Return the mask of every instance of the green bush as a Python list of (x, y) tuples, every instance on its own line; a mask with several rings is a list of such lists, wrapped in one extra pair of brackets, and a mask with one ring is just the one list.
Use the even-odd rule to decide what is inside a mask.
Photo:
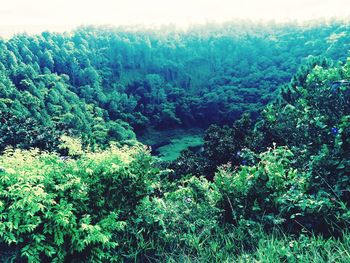
[(199, 249), (208, 245), (208, 241), (218, 228), (221, 216), (221, 212), (217, 205), (220, 195), (214, 184), (209, 182), (203, 178), (190, 177), (179, 182), (171, 185), (162, 196), (145, 197), (137, 208), (134, 228), (137, 232), (138, 244), (147, 244), (150, 246), (141, 248), (145, 250), (155, 250), (158, 245), (165, 252), (185, 250), (188, 253), (196, 253)]
[(243, 166), (237, 169), (227, 165), (221, 167), (215, 176), (214, 181), (222, 196), (221, 207), (227, 211), (226, 220), (237, 224), (242, 220), (251, 220), (263, 224), (266, 229), (272, 229), (276, 227), (283, 227), (292, 232), (298, 232), (301, 230), (308, 233), (317, 232), (327, 233), (342, 230), (338, 227), (348, 225), (348, 220), (349, 210), (344, 202), (339, 199), (331, 190), (327, 191), (323, 189), (319, 189), (316, 193), (313, 190), (315, 182), (311, 171), (304, 171), (293, 167), (294, 154), (287, 147), (275, 147), (256, 156), (259, 161), (255, 164)]
[(132, 215), (138, 203), (156, 187), (157, 179), (157, 170), (150, 167), (150, 156), (142, 147), (126, 148), (112, 147), (105, 151), (90, 153), (83, 153), (79, 159), (63, 158), (54, 154), (40, 153), (36, 150), (24, 151), (8, 149), (0, 159), (1, 172), (0, 177), (0, 242), (7, 244), (11, 248), (18, 250), (21, 256), (31, 262), (40, 262), (49, 260), (55, 262), (62, 262), (66, 260), (102, 262), (120, 260), (120, 255), (115, 252), (119, 244), (119, 238), (125, 230), (128, 218)]

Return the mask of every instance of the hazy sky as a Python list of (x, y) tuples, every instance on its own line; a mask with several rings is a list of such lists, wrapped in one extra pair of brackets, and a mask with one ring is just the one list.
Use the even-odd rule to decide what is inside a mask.
[(193, 23), (220, 22), (231, 20), (236, 18), (258, 20), (275, 20), (279, 21), (294, 20), (306, 20), (323, 17), (327, 18), (334, 17), (350, 18), (350, 0), (122, 0), (2, 0), (0, 6), (0, 35), (8, 36), (14, 33), (26, 31), (30, 33), (46, 30), (52, 30), (56, 31), (69, 30), (77, 26), (89, 24), (104, 25), (117, 25), (134, 24), (157, 25), (172, 23), (182, 27)]

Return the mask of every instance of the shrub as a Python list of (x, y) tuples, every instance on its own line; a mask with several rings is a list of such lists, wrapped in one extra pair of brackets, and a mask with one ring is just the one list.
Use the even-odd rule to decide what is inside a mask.
[(120, 148), (112, 147), (106, 151), (82, 153), (80, 159), (62, 158), (54, 154), (40, 153), (36, 150), (24, 151), (8, 149), (0, 159), (1, 172), (0, 177), (0, 242), (19, 252), (21, 256), (31, 262), (51, 261), (55, 262), (72, 261), (91, 261), (95, 262), (116, 261), (120, 260), (120, 255), (116, 253), (119, 242), (118, 238), (123, 234), (129, 217), (133, 214), (134, 210), (141, 199), (152, 192), (157, 182), (157, 170), (150, 167), (150, 156), (142, 147), (137, 146), (132, 148)]
[(266, 229), (271, 229), (277, 226), (284, 227), (288, 230), (294, 232), (302, 231), (311, 232), (321, 232), (325, 233), (334, 232), (333, 227), (339, 225), (343, 226), (348, 224), (348, 220), (345, 215), (349, 214), (345, 204), (339, 200), (337, 200), (331, 190), (320, 189), (316, 192), (313, 191), (314, 183), (312, 175), (312, 171), (304, 171), (293, 168), (293, 164), (294, 154), (288, 148), (282, 147), (276, 147), (257, 155), (259, 160), (256, 164), (243, 166), (238, 169), (234, 169), (228, 165), (221, 167), (214, 178), (215, 183), (222, 195), (221, 207), (225, 209), (227, 221), (237, 224), (242, 220), (250, 220), (261, 223), (265, 226)]
[(164, 194), (163, 196), (145, 197), (137, 209), (137, 216), (134, 221), (135, 225), (134, 229), (137, 231), (138, 244), (146, 244), (150, 245), (141, 249), (148, 250), (154, 250), (157, 245), (163, 250), (168, 252), (185, 250), (191, 254), (206, 246), (211, 236), (218, 228), (221, 212), (216, 205), (221, 196), (214, 185), (203, 178), (191, 177), (171, 186)]

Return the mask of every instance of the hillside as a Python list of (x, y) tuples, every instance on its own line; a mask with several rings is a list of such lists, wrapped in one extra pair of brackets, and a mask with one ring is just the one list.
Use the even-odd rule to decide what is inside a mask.
[(169, 29), (157, 31), (105, 28), (81, 28), (66, 34), (43, 33), (36, 36), (18, 35), (0, 44), (0, 262), (345, 262), (350, 262), (350, 59), (348, 53), (350, 42), (349, 25), (333, 22), (328, 24), (294, 25), (228, 24), (223, 26), (197, 27), (183, 33)]
[(0, 82), (1, 112), (7, 116), (0, 130), (2, 151), (7, 144), (23, 148), (36, 147), (47, 149), (56, 149), (55, 139), (62, 133), (82, 137), (85, 144), (104, 145), (112, 140), (121, 141), (134, 138), (131, 127), (137, 133), (142, 133), (147, 128), (166, 129), (180, 127), (190, 128), (195, 127), (207, 128), (211, 124), (229, 124), (238, 119), (243, 112), (250, 112), (255, 118), (263, 106), (272, 100), (279, 86), (290, 81), (300, 65), (304, 65), (310, 56), (324, 56), (331, 59), (345, 61), (349, 47), (348, 26), (336, 22), (328, 24), (312, 24), (308, 26), (283, 25), (229, 24), (224, 26), (198, 27), (185, 32), (171, 30), (154, 31), (105, 28), (82, 28), (67, 34), (44, 33), (36, 36), (18, 35), (9, 40), (0, 42)]

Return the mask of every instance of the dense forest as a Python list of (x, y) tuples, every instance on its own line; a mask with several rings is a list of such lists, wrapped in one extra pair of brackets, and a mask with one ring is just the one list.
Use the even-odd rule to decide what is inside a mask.
[(324, 56), (331, 59), (345, 61), (349, 47), (348, 25), (334, 23), (308, 26), (230, 24), (226, 26), (198, 27), (183, 33), (168, 29), (156, 32), (115, 29), (82, 28), (69, 34), (58, 34), (45, 32), (38, 36), (18, 35), (7, 41), (0, 41), (1, 112), (7, 116), (1, 128), (2, 151), (6, 145), (24, 147), (37, 147), (50, 150), (57, 148), (55, 136), (62, 133), (74, 136), (83, 136), (83, 142), (92, 145), (108, 144), (111, 140), (121, 141), (135, 138), (132, 131), (141, 132), (150, 126), (158, 129), (173, 128), (178, 126), (207, 128), (211, 124), (230, 124), (245, 112), (251, 113), (252, 117), (257, 117), (259, 111), (272, 99), (277, 88), (290, 80), (300, 66), (306, 63), (310, 56)]
[[(350, 59), (350, 25), (342, 22), (317, 22), (307, 24), (257, 24), (245, 22), (200, 26), (182, 32), (168, 26), (159, 30), (87, 27), (63, 34), (46, 32), (33, 36), (21, 34), (0, 42), (0, 261), (9, 262), (323, 262), (350, 262), (350, 237), (348, 230), (350, 219)], [(172, 159), (155, 158), (155, 150), (137, 140), (145, 134), (155, 133), (155, 145), (163, 145), (161, 134), (180, 129), (191, 134), (197, 128), (205, 131), (201, 139)]]

